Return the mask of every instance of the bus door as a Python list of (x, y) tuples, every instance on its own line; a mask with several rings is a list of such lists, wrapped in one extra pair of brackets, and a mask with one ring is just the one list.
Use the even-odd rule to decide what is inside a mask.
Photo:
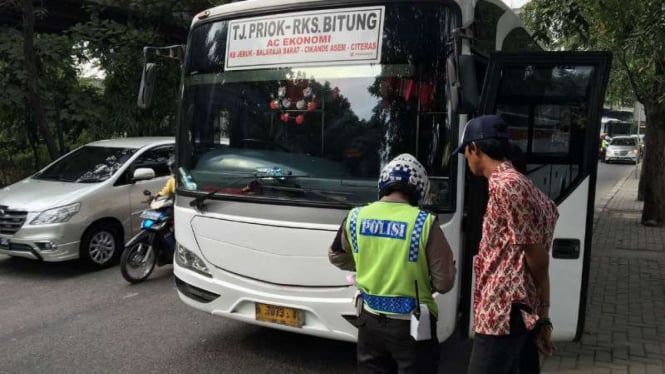
[[(490, 56), (480, 103), (480, 114), (501, 114), (508, 124), (511, 140), (523, 150), (527, 176), (557, 204), (560, 216), (555, 231), (550, 264), (551, 298), (550, 314), (554, 325), (554, 340), (579, 340), (583, 330), (591, 249), (594, 202), (600, 123), (612, 54), (601, 52), (542, 52), (508, 53), (498, 52)], [(467, 205), (467, 215), (481, 219), (466, 221), (470, 224), (481, 225), (485, 205), (480, 203)], [(467, 201), (486, 201), (487, 190), (476, 188), (475, 192), (468, 189)], [(472, 255), (477, 253), (478, 238), (467, 238), (466, 243), (472, 243), (466, 263), (472, 262)], [(467, 227), (467, 234), (481, 232), (479, 227)], [(480, 190), (486, 196), (478, 196)]]

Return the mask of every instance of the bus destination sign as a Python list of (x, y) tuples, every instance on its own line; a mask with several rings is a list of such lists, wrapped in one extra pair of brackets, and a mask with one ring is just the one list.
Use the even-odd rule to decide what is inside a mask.
[(244, 70), (283, 67), (362, 64), (380, 63), (385, 10), (384, 6), (365, 7), (291, 13), (280, 15), (241, 19), (229, 21), (225, 65), (225, 70)]

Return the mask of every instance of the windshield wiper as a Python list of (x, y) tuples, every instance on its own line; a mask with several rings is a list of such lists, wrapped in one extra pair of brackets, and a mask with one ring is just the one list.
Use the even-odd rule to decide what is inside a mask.
[(97, 183), (102, 182), (108, 179), (112, 174), (104, 175), (95, 174), (91, 173), (85, 173), (85, 174), (73, 180), (73, 182), (80, 183)]
[(46, 175), (42, 173), (38, 173), (33, 176), (34, 179), (43, 180), (56, 180), (58, 179), (57, 176), (50, 175)]
[[(290, 171), (276, 168), (257, 168), (257, 172), (244, 174), (224, 174), (225, 176), (238, 178), (228, 184), (233, 184), (239, 180), (244, 179), (249, 179), (259, 184), (261, 188), (272, 190), (289, 192), (310, 193), (316, 195), (325, 199), (329, 202), (333, 202), (341, 205), (346, 208), (353, 208), (359, 205), (348, 201), (337, 195), (353, 195), (350, 193), (346, 193), (338, 191), (330, 191), (306, 188), (300, 186), (296, 184), (292, 186), (267, 184), (262, 181), (269, 180), (274, 180), (281, 183), (290, 179), (305, 178), (311, 177), (311, 175), (293, 175)], [(214, 195), (222, 191), (222, 189), (215, 189), (205, 194), (201, 195), (190, 201), (189, 205), (201, 213), (205, 211), (205, 201), (209, 199)]]
[[(260, 180), (267, 179), (274, 179), (282, 181), (286, 180), (287, 178), (308, 177), (307, 175), (298, 176), (289, 174), (287, 175), (282, 175), (282, 172), (276, 173), (275, 170), (268, 170), (266, 169), (245, 175), (239, 174), (225, 174), (225, 175), (238, 178), (229, 184), (233, 184), (241, 179), (251, 179), (260, 184), (263, 188), (264, 184)], [(201, 212), (205, 212), (205, 201), (211, 198), (212, 196), (221, 191), (221, 189), (214, 189), (204, 195), (200, 195), (190, 202), (190, 206)], [(258, 175), (259, 172), (266, 173), (263, 175)]]
[[(272, 186), (262, 185), (262, 188), (282, 191), (293, 192), (310, 193), (326, 199), (329, 201), (337, 203), (349, 209), (354, 208), (360, 204), (354, 204), (340, 197), (336, 196), (341, 194), (346, 195), (353, 195), (350, 193), (343, 193), (338, 191), (329, 191), (313, 189), (305, 188), (298, 186), (294, 187), (278, 186)], [(331, 192), (334, 194), (332, 195), (328, 194)]]
[(38, 174), (32, 177), (39, 180), (57, 181), (60, 182), (67, 182), (69, 183), (76, 182), (76, 180), (62, 177), (63, 176), (50, 175)]
[(219, 192), (219, 189), (215, 189), (203, 195), (201, 195), (195, 198), (194, 200), (190, 201), (189, 205), (194, 208), (200, 213), (203, 213), (205, 210), (205, 206), (204, 202), (215, 194)]

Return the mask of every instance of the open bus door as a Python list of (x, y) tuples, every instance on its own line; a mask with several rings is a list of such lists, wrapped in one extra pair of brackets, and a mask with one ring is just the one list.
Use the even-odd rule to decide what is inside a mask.
[[(479, 110), (480, 114), (501, 114), (509, 125), (511, 140), (521, 148), (525, 156), (527, 176), (557, 204), (560, 216), (556, 227), (550, 261), (551, 303), (550, 314), (555, 328), (553, 332), (555, 340), (579, 340), (583, 330), (590, 260), (600, 121), (611, 61), (611, 54), (603, 52), (543, 52), (509, 53), (498, 52), (491, 55), (485, 78)], [(477, 253), (483, 215), (487, 198), (486, 181), (469, 178), (465, 206), (467, 215), (464, 265), (467, 272), (472, 271), (473, 256)], [(466, 294), (472, 298), (473, 280), (466, 282)], [(468, 320), (472, 323), (472, 312)]]

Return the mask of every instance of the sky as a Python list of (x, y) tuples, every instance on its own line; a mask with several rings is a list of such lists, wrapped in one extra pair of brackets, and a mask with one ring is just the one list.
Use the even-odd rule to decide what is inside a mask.
[(530, 1), (528, 0), (503, 0), (504, 2), (512, 8), (519, 8), (521, 7), (528, 2)]
[(91, 62), (87, 62), (82, 64), (78, 66), (80, 70), (80, 76), (84, 78), (93, 78), (104, 79), (106, 75), (105, 72), (98, 67), (98, 61), (93, 61)]

